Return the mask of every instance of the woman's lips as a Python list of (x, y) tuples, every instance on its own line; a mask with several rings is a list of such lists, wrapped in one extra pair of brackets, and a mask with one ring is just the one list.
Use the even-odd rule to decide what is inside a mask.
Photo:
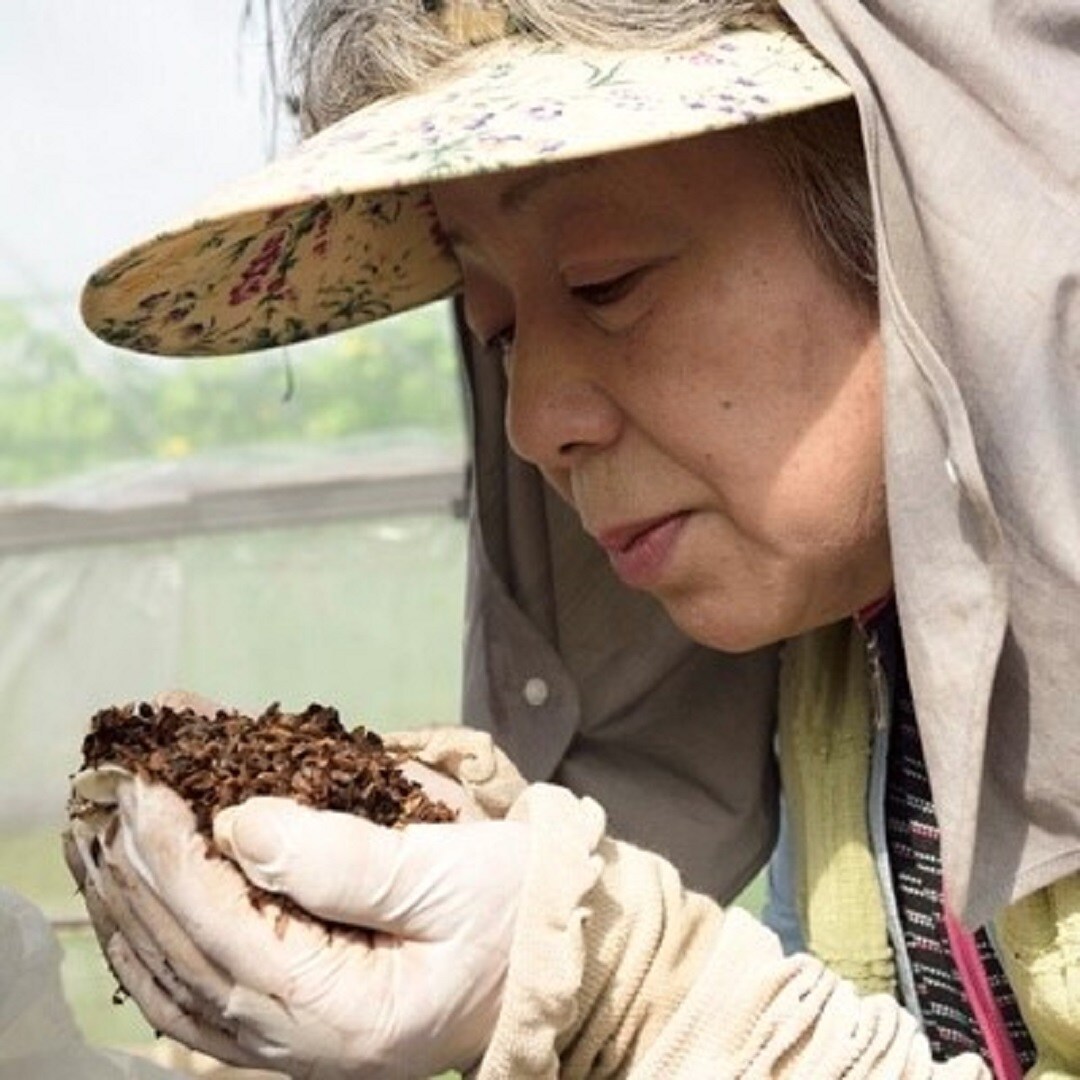
[(596, 539), (607, 554), (615, 573), (629, 586), (644, 589), (654, 584), (660, 579), (688, 517), (687, 513), (681, 512), (601, 532)]

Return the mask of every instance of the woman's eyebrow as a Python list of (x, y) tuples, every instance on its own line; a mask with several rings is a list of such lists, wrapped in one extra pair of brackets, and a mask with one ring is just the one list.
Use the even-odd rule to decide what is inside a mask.
[[(596, 158), (555, 164), (538, 169), (531, 169), (500, 192), (496, 201), (497, 209), (501, 212), (512, 214), (520, 213), (534, 198), (554, 183), (594, 170), (600, 164)], [(471, 244), (469, 231), (450, 224), (441, 228), (442, 236), (451, 249), (456, 251)]]
[(547, 166), (540, 170), (531, 171), (519, 180), (505, 188), (500, 194), (498, 201), (500, 209), (507, 212), (519, 212), (539, 192), (552, 183), (595, 170), (598, 165), (598, 159), (586, 159)]

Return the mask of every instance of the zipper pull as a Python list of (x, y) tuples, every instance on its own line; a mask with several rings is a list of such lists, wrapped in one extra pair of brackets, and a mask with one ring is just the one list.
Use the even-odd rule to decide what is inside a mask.
[(872, 727), (877, 732), (882, 732), (888, 727), (888, 705), (886, 680), (879, 642), (876, 633), (870, 632), (866, 636), (866, 645), (872, 701)]

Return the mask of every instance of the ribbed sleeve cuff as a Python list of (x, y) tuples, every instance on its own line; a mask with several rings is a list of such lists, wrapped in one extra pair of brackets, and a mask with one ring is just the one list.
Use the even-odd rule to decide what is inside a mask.
[(604, 866), (598, 850), (607, 824), (602, 809), (591, 799), (579, 799), (563, 788), (540, 784), (531, 786), (511, 809), (508, 818), (531, 823), (532, 846), (511, 954), (503, 1005), (491, 1043), (475, 1075), (481, 1080), (524, 1080), (560, 1076), (560, 1050), (568, 1044), (584, 1020), (579, 999), (586, 968), (585, 924), (590, 912), (587, 898), (597, 885)]

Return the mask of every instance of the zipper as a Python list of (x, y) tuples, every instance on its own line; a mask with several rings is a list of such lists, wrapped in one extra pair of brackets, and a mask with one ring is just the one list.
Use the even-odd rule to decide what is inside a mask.
[(885, 805), (891, 709), (887, 677), (877, 634), (868, 628), (862, 628), (865, 641), (871, 697), (871, 724), (872, 736), (867, 815), (871, 849), (885, 912), (887, 930), (893, 951), (897, 982), (901, 1000), (906, 1009), (916, 1017), (921, 1027), (925, 1026), (916, 991), (913, 971), (904, 940), (903, 930), (892, 881), (892, 874), (888, 851)]
[[(904, 1005), (925, 1027), (915, 988), (913, 972), (907, 950), (893, 885), (888, 849), (885, 807), (889, 741), (892, 718), (888, 679), (877, 632), (863, 626), (871, 693), (872, 725), (871, 765), (869, 783), (869, 829), (873, 855), (886, 912), (886, 921), (894, 953), (897, 981)], [(1022, 1080), (1023, 1070), (992, 991), (973, 937), (953, 918), (946, 907), (944, 918), (948, 947), (992, 1062), (995, 1080)]]

